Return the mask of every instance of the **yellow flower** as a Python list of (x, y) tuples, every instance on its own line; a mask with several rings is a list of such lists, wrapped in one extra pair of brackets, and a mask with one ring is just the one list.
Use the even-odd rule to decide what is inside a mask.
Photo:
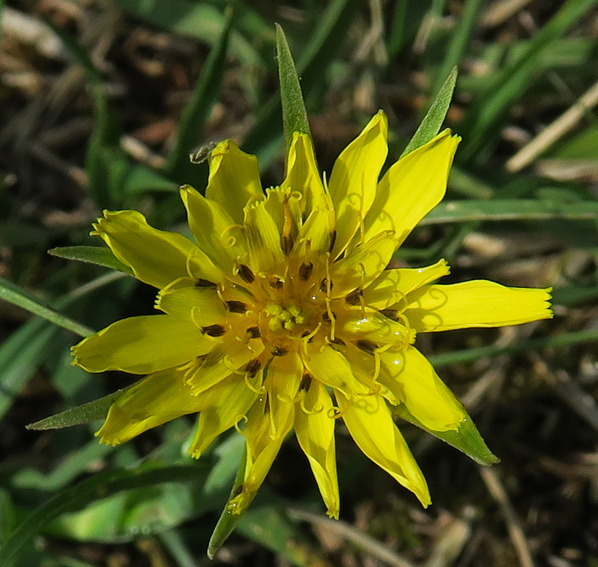
[(223, 141), (212, 151), (206, 198), (187, 185), (180, 190), (196, 244), (180, 234), (155, 230), (138, 211), (109, 212), (93, 226), (118, 259), (131, 268), (138, 279), (159, 289), (155, 307), (164, 314), (129, 318), (117, 322), (73, 347), (76, 364), (89, 371), (119, 370), (148, 376), (124, 392), (112, 405), (98, 436), (103, 443), (118, 444), (181, 415), (199, 412), (199, 422), (189, 453), (198, 458), (218, 435), (234, 426), (243, 430), (247, 447), (245, 478), (238, 495), (228, 504), (233, 512), (243, 512), (261, 485), (287, 434), (293, 430), (309, 461), (330, 517), (339, 517), (334, 428), (339, 416), (362, 452), (415, 494), (424, 506), (431, 502), (426, 482), (392, 417), (393, 407), (402, 404), (425, 428), (437, 432), (457, 430), (468, 417), (463, 407), (441, 381), (426, 358), (413, 346), (417, 333), (461, 328), (511, 325), (551, 317), (549, 290), (508, 288), (486, 280), (441, 286), (431, 283), (450, 272), (445, 261), (419, 269), (386, 269), (396, 249), (422, 218), (443, 198), (450, 168), (459, 140), (447, 130), (395, 163), (379, 181), (379, 175), (387, 154), (387, 117), (380, 111), (337, 159), (327, 185), (318, 172), (310, 137), (295, 132), (287, 158), (287, 176), (281, 186), (262, 191), (256, 158), (242, 152), (232, 141)]

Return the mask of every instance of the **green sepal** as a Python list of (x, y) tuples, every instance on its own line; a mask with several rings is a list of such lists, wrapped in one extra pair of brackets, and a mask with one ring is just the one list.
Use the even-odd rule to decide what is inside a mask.
[(209, 541), (207, 555), (209, 559), (213, 559), (215, 555), (235, 528), (243, 514), (236, 514), (231, 511), (229, 505), (232, 499), (236, 497), (242, 488), (245, 476), (245, 471), (247, 459), (247, 449), (246, 445), (240, 461), (238, 470), (227, 502)]
[(438, 438), (464, 453), (479, 464), (487, 466), (498, 463), (500, 460), (490, 451), (470, 416), (466, 414), (466, 416), (461, 422), (457, 430), (443, 431), (435, 431), (431, 430), (425, 426), (411, 414), (403, 403), (393, 407), (393, 412), (406, 421), (407, 421)]
[(98, 420), (106, 418), (110, 407), (116, 400), (121, 395), (132, 386), (128, 386), (113, 393), (103, 397), (48, 417), (26, 426), (30, 430), (40, 430), (59, 429), (89, 423)]
[(401, 156), (402, 157), (431, 141), (439, 132), (448, 112), (451, 102), (456, 83), (458, 73), (456, 65), (452, 70), (440, 89), (436, 97), (412, 138), (406, 147)]
[(133, 271), (127, 266), (115, 257), (112, 251), (108, 248), (96, 246), (72, 246), (68, 247), (59, 247), (48, 250), (48, 253), (54, 256), (70, 260), (74, 260), (93, 264), (112, 269), (133, 276)]
[(277, 59), (279, 75), (285, 143), (287, 150), (291, 147), (294, 132), (306, 134), (311, 137), (310, 129), (298, 75), (284, 32), (281, 26), (276, 23), (276, 37)]

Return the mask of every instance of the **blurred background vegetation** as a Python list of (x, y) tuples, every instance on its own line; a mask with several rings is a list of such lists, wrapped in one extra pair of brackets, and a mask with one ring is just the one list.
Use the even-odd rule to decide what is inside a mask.
[(429, 216), (396, 256), (397, 265), (421, 266), (443, 257), (452, 263), (451, 282), (482, 276), (508, 285), (555, 287), (555, 320), (513, 328), (459, 331), (418, 338), (419, 344), (469, 410), (501, 464), (485, 470), (455, 450), (405, 424), (403, 430), (429, 482), (434, 504), (427, 510), (357, 451), (341, 426), (337, 438), (341, 494), (341, 522), (327, 520), (307, 462), (293, 439), (286, 444), (255, 503), (211, 565), (302, 566), (550, 566), (598, 566), (598, 307), (598, 119), (598, 0), (349, 0), (278, 2), (267, 0), (14, 0), (1, 3), (0, 65), (0, 298), (0, 339), (0, 543), (5, 543), (2, 566), (49, 567), (186, 567), (209, 564), (204, 550), (227, 497), (243, 445), (234, 430), (197, 463), (186, 457), (183, 448), (193, 423), (183, 417), (118, 448), (101, 446), (93, 436), (97, 423), (59, 431), (27, 432), (25, 425), (128, 385), (130, 378), (117, 372), (91, 376), (70, 365), (69, 349), (77, 336), (13, 304), (45, 305), (97, 331), (120, 317), (152, 313), (153, 290), (111, 270), (47, 255), (48, 248), (99, 243), (88, 234), (101, 209), (140, 209), (158, 228), (186, 230), (177, 188), (182, 182), (205, 188), (207, 167), (188, 163), (188, 154), (206, 143), (231, 138), (259, 158), (265, 187), (283, 179), (283, 142), (274, 45), (274, 22), (282, 24), (298, 65), (321, 170), (330, 172), (335, 157), (380, 107), (389, 115), (391, 158), (397, 159), (451, 68), (458, 64), (460, 74), (447, 124), (463, 138), (450, 179), (447, 200)]

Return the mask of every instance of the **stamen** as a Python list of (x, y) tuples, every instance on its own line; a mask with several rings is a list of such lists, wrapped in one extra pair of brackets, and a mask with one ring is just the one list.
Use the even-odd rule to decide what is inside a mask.
[(264, 405), (264, 414), (266, 415), (270, 413), (270, 405), (269, 394), (266, 390)]
[(259, 338), (261, 337), (261, 333), (259, 327), (257, 326), (252, 326), (254, 327), (249, 327), (246, 331), (246, 335), (248, 335), (250, 339), (254, 339)]
[(355, 345), (361, 350), (369, 354), (374, 354), (377, 349), (378, 349), (378, 345), (372, 341), (365, 339), (360, 339), (355, 342)]
[(345, 297), (345, 302), (350, 305), (356, 305), (360, 302), (363, 295), (363, 291), (361, 288), (357, 288), (350, 293)]
[(306, 263), (306, 262), (302, 263), (299, 269), (299, 275), (301, 279), (301, 280), (305, 281), (309, 280), (312, 274), (313, 270), (313, 264), (311, 261)]
[(327, 337), (325, 339), (329, 344), (334, 345), (342, 346), (346, 346), (346, 342), (342, 339), (338, 337), (331, 339)]
[(280, 347), (276, 347), (275, 349), (271, 351), (273, 356), (281, 357), (287, 354), (288, 354), (289, 351), (287, 349)]
[(302, 377), (299, 388), (299, 392), (304, 391), (307, 393), (309, 391), (312, 381), (313, 378), (311, 374), (307, 373), (305, 373)]
[(227, 310), (233, 313), (245, 313), (247, 310), (247, 305), (240, 301), (232, 300), (230, 301), (225, 301), (225, 306)]
[(398, 310), (394, 309), (384, 309), (379, 311), (382, 315), (395, 322), (399, 322), (400, 320), (398, 312)]
[(214, 325), (205, 326), (201, 328), (202, 332), (212, 337), (222, 337), (225, 333), (225, 329), (222, 325), (216, 324), (212, 324)]
[(335, 230), (331, 231), (330, 240), (329, 252), (331, 253), (334, 247), (336, 241), (337, 235), (337, 231)]
[(280, 289), (284, 286), (284, 282), (280, 277), (275, 277), (270, 279), (270, 286), (275, 289)]
[(244, 264), (240, 264), (238, 267), (238, 274), (246, 283), (251, 284), (255, 279), (255, 277), (252, 271), (248, 266)]
[(217, 284), (214, 283), (208, 280), (201, 278), (200, 278), (195, 281), (195, 287), (216, 287)]
[(244, 369), (248, 376), (252, 378), (258, 373), (261, 367), (261, 362), (260, 360), (256, 358), (247, 363)]

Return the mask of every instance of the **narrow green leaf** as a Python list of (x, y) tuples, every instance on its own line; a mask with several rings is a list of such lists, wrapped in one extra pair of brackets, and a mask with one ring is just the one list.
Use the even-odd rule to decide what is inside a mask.
[(61, 258), (89, 263), (119, 271), (128, 275), (133, 275), (132, 270), (127, 266), (116, 258), (113, 253), (109, 248), (96, 246), (70, 246), (68, 247), (59, 247), (48, 250), (48, 254)]
[(112, 403), (125, 391), (132, 386), (128, 386), (106, 396), (64, 411), (60, 413), (53, 415), (31, 424), (27, 425), (26, 428), (32, 430), (41, 430), (58, 429), (88, 423), (105, 418)]
[(438, 93), (421, 123), (402, 154), (401, 157), (424, 145), (434, 138), (438, 133), (444, 121), (450, 105), (455, 87), (458, 73), (457, 66), (453, 67)]
[(191, 481), (197, 484), (202, 484), (205, 480), (208, 471), (205, 465), (195, 464), (186, 466), (168, 466), (160, 467), (154, 466), (143, 468), (139, 467), (132, 470), (119, 470), (100, 473), (74, 486), (65, 489), (55, 495), (29, 515), (25, 519), (4, 543), (0, 551), (0, 565), (7, 567), (11, 566), (21, 550), (31, 539), (51, 522), (65, 512), (79, 509), (94, 501), (108, 497), (121, 491), (141, 487), (151, 486), (171, 482), (186, 482)]
[(469, 415), (461, 422), (457, 430), (449, 431), (434, 431), (427, 428), (409, 412), (404, 404), (399, 404), (399, 406), (393, 407), (393, 411), (402, 418), (445, 442), (459, 450), (481, 465), (490, 465), (499, 462), (499, 459), (490, 451)]
[(197, 146), (201, 140), (201, 132), (218, 97), (224, 72), (233, 16), (232, 10), (227, 10), (226, 20), (218, 42), (211, 51), (203, 67), (201, 74), (192, 94), (191, 98), (178, 123), (178, 128), (176, 140), (168, 156), (165, 168), (166, 174), (181, 183), (197, 184), (197, 180), (192, 178), (198, 169), (189, 163), (189, 155)]
[(298, 132), (311, 136), (307, 114), (296, 68), (283, 30), (280, 25), (276, 24), (276, 35), (277, 57), (279, 76), (282, 107), (283, 123), (285, 142), (287, 150), (290, 148), (293, 137), (293, 133)]
[(85, 337), (94, 334), (92, 330), (45, 306), (27, 292), (16, 285), (0, 277), (0, 298), (6, 301), (16, 305), (57, 325), (75, 333), (80, 336)]
[(238, 495), (238, 489), (242, 486), (244, 479), (247, 453), (245, 448), (243, 453), (235, 479), (227, 502), (209, 541), (207, 555), (209, 559), (213, 559), (218, 551), (232, 532), (241, 518), (241, 514), (233, 514), (229, 509), (229, 503), (234, 497)]
[(423, 219), (420, 224), (425, 225), (449, 223), (458, 223), (474, 221), (496, 221), (515, 220), (538, 221), (550, 219), (585, 220), (594, 220), (598, 218), (598, 201), (585, 201), (570, 203), (553, 200), (523, 199), (481, 199), (477, 200), (446, 201), (440, 204)]

